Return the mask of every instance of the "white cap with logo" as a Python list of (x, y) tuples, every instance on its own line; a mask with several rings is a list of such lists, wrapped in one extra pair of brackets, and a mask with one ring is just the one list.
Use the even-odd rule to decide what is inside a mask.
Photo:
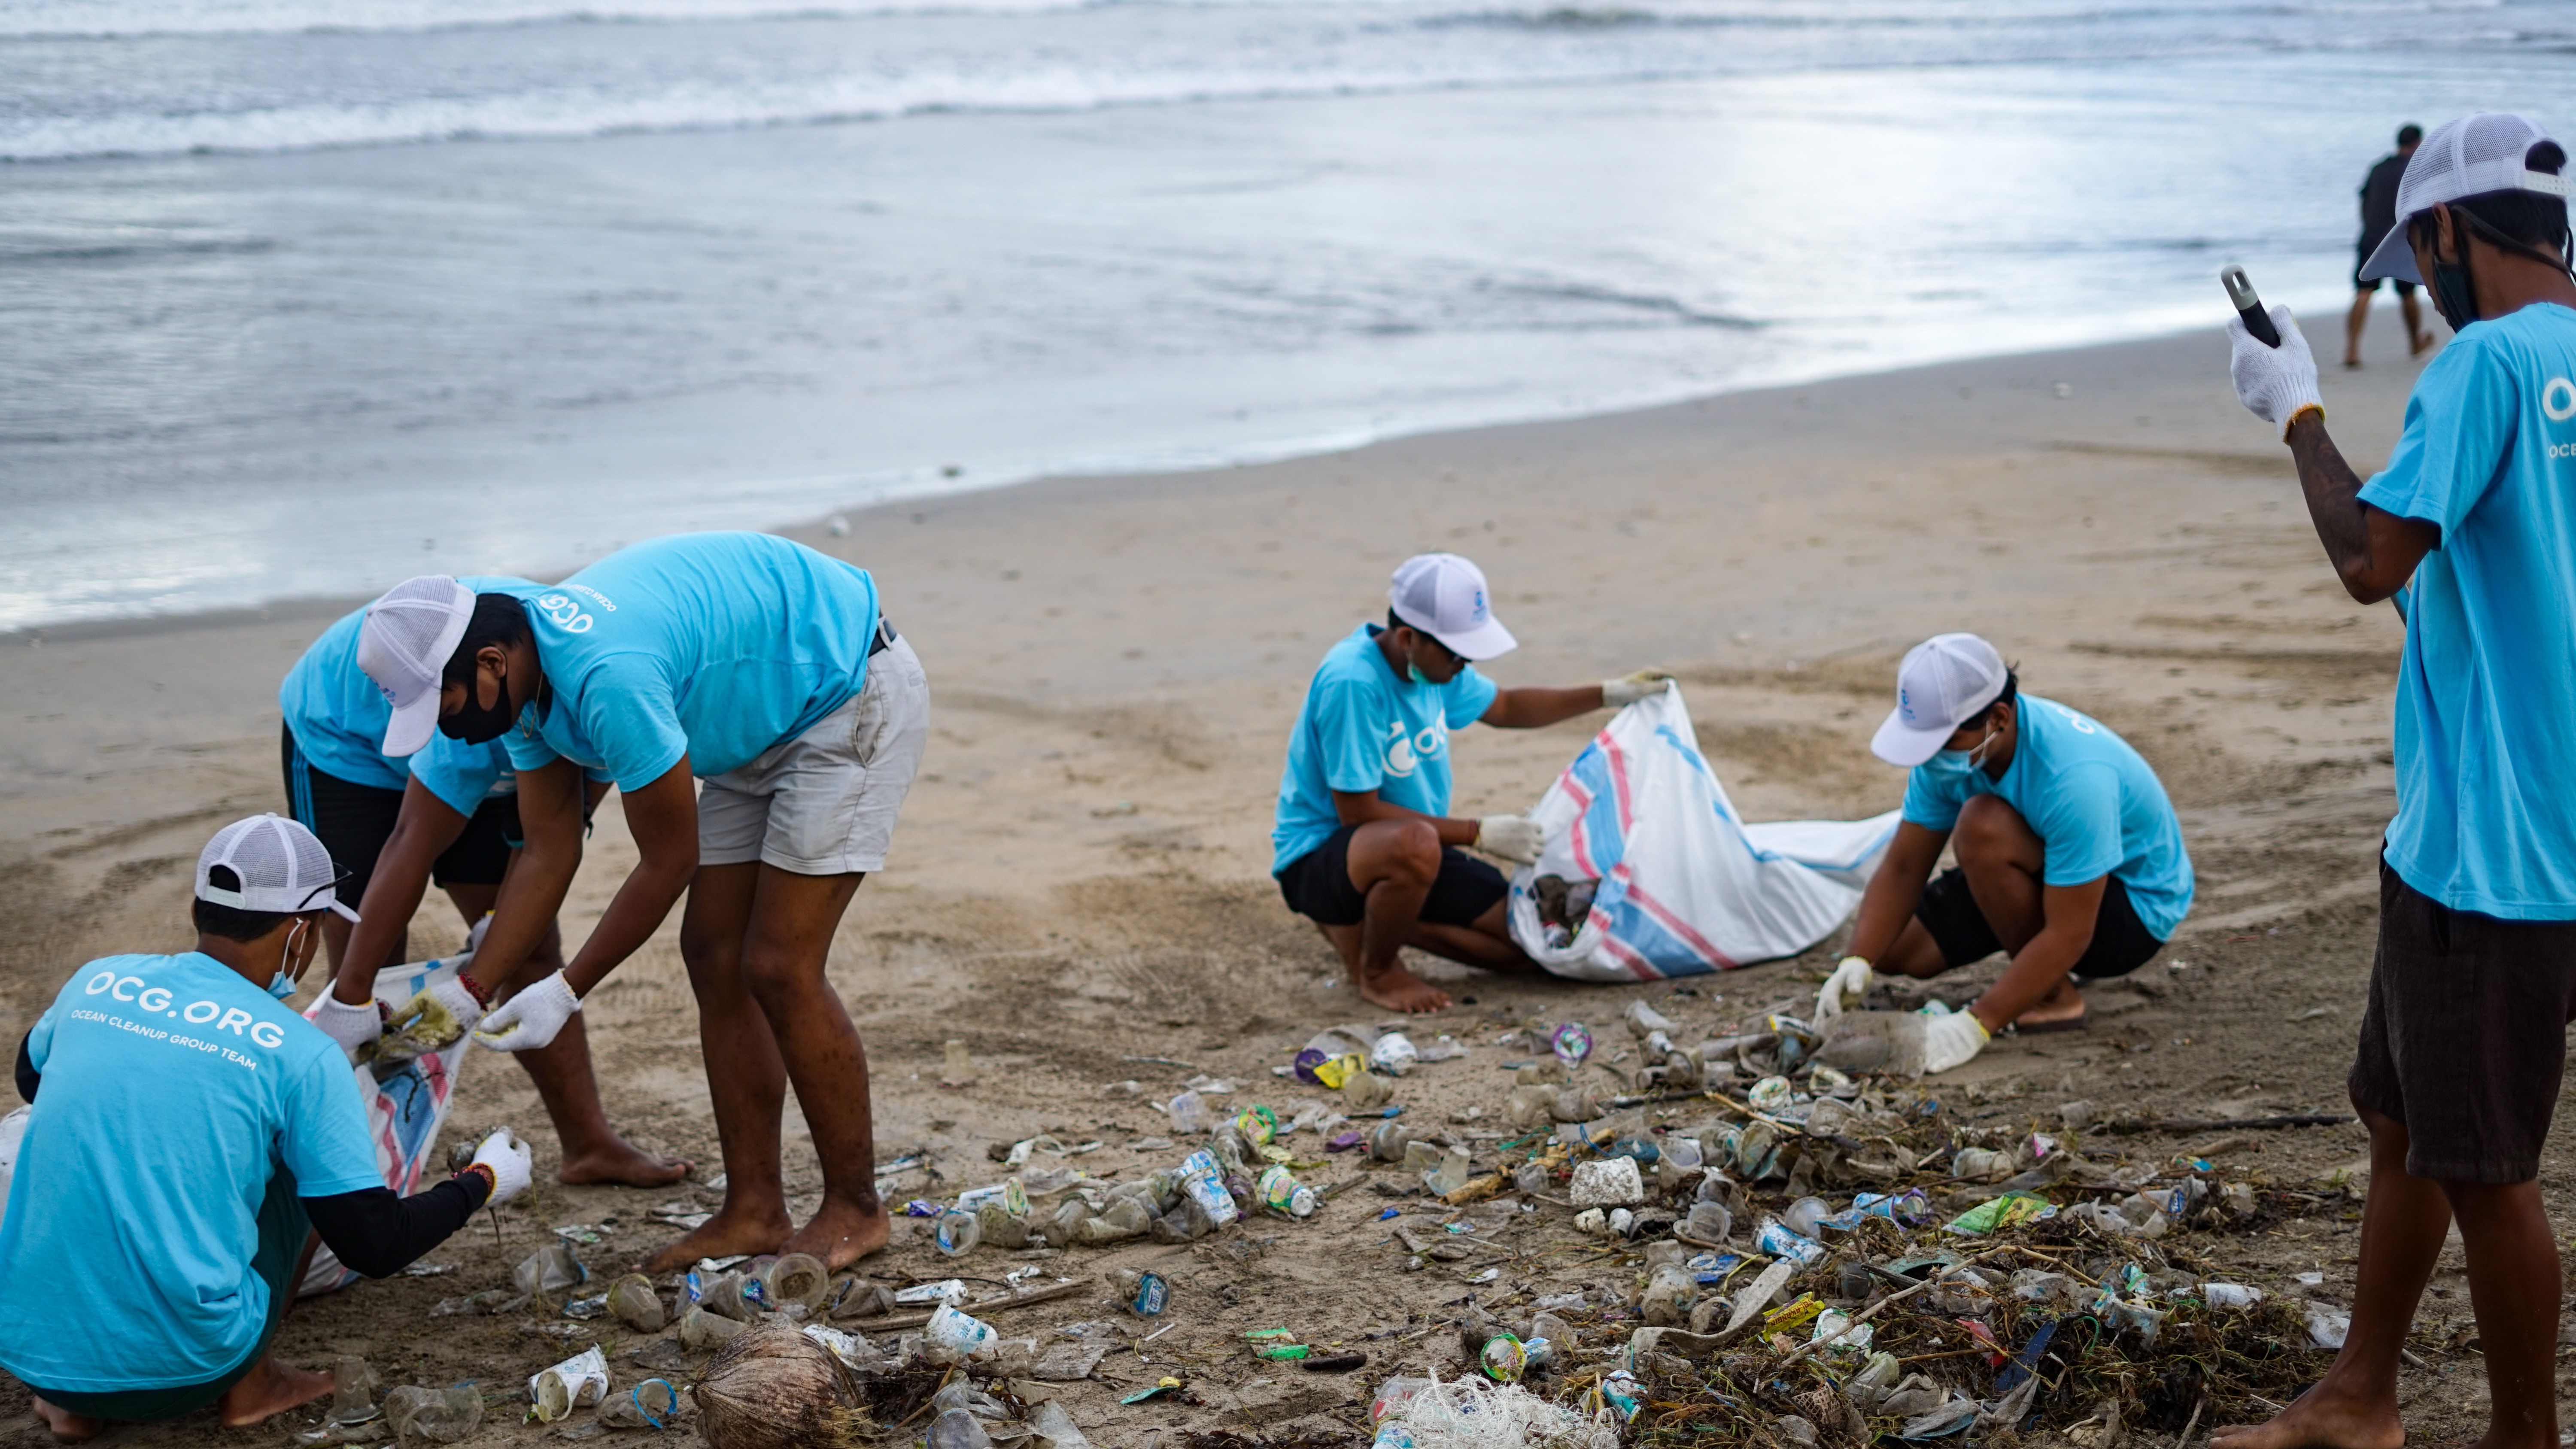
[[(354, 923), (359, 913), (337, 899), (335, 886), (342, 877), (325, 846), (301, 823), (269, 813), (237, 821), (218, 832), (202, 850), (195, 869), (194, 894), (198, 900), (248, 911), (296, 914), (325, 908)], [(210, 881), (212, 871), (227, 868), (238, 886), (219, 886)]]
[(450, 575), (418, 576), (395, 586), (369, 606), (361, 626), (356, 656), (359, 667), (376, 685), (393, 710), (381, 749), (386, 756), (405, 757), (426, 746), (438, 722), (442, 678), (447, 662), (461, 642), (473, 611), (477, 595)]
[(2520, 190), (2564, 199), (2570, 187), (2566, 177), (2528, 168), (2527, 155), (2534, 146), (2553, 140), (2537, 124), (2518, 114), (2478, 112), (2438, 127), (2419, 144), (2401, 178), (2395, 205), (2397, 222), (2355, 274), (2360, 281), (2388, 278), (2423, 285), (2407, 233), (2409, 218), (2434, 206), (2488, 193)]
[(1451, 553), (1433, 553), (1413, 556), (1396, 569), (1389, 592), (1390, 605), (1400, 621), (1426, 633), (1455, 654), (1474, 663), (1489, 660), (1516, 649), (1516, 640), (1492, 615), (1485, 576), (1473, 562)]
[(1903, 657), (1898, 676), (1898, 704), (1872, 738), (1871, 751), (1888, 763), (1910, 768), (1931, 760), (1958, 728), (1993, 703), (2002, 693), (2009, 671), (1998, 652), (1984, 639), (1968, 632), (1938, 635), (1914, 647)]

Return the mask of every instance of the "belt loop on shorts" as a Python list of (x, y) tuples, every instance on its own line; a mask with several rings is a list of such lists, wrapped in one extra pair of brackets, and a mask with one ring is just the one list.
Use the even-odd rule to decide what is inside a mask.
[(881, 615), (878, 626), (867, 652), (867, 657), (873, 658), (877, 654), (885, 650), (898, 636), (889, 621)]

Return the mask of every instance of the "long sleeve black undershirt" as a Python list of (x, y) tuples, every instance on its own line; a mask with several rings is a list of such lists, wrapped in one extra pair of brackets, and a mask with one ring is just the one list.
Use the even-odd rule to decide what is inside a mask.
[(462, 1228), (482, 1205), (488, 1193), (487, 1181), (478, 1173), (449, 1179), (405, 1199), (385, 1187), (300, 1200), (316, 1232), (346, 1266), (370, 1278), (383, 1278), (399, 1272)]
[[(383, 1187), (300, 1200), (314, 1229), (344, 1265), (370, 1278), (381, 1278), (399, 1272), (462, 1228), (488, 1197), (489, 1185), (480, 1174), (451, 1178), (406, 1199)], [(30, 1054), (31, 1033), (20, 1042), (14, 1066), (18, 1094), (31, 1105), (36, 1099), (41, 1080)]]

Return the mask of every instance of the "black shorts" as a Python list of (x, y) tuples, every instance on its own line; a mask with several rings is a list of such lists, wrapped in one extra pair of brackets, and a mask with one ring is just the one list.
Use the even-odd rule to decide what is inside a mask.
[(2409, 886), (2381, 861), (2381, 920), (2366, 1009), (2347, 1089), (2355, 1106), (2399, 1121), (2409, 1130), (2408, 1174), (2433, 1180), (2503, 1184), (2533, 1180), (2561, 1087), (2568, 1024), (2576, 1017), (2576, 922), (2512, 921), (2448, 908)]
[[(1365, 898), (1351, 881), (1346, 857), (1356, 824), (1339, 827), (1321, 846), (1291, 862), (1275, 875), (1289, 909), (1327, 926), (1359, 925), (1365, 914)], [(1419, 920), (1433, 925), (1469, 926), (1507, 896), (1507, 880), (1496, 867), (1452, 846), (1443, 849), (1440, 868), (1421, 909)]]
[[(1962, 871), (1954, 867), (1927, 884), (1914, 914), (1932, 936), (1948, 967), (1955, 968), (1976, 962), (2003, 949), (2002, 943), (1981, 913)], [(2080, 979), (2102, 979), (2127, 975), (2154, 957), (2166, 943), (2144, 927), (2122, 882), (2114, 878), (2107, 880), (2090, 944), (2071, 970)]]
[[(2352, 275), (2356, 290), (2363, 293), (2375, 293), (2379, 288), (2381, 279), (2375, 278), (2365, 280), (2360, 277), (2360, 270), (2377, 246), (2377, 238), (2361, 243)], [(2401, 297), (2411, 296), (2416, 289), (2416, 284), (2399, 279), (2390, 278), (2397, 295)]]
[[(293, 818), (310, 829), (330, 853), (338, 867), (351, 873), (337, 894), (354, 908), (362, 900), (378, 856), (398, 821), (404, 792), (349, 782), (321, 771), (304, 758), (290, 730), (282, 731), (282, 769)], [(500, 885), (520, 836), (517, 802), (514, 794), (484, 799), (470, 817), (462, 834), (433, 864), (433, 880), (438, 885)]]

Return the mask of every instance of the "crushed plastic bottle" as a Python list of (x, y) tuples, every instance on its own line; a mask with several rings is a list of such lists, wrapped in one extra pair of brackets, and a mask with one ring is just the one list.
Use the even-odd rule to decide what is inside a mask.
[(630, 1273), (617, 1280), (606, 1294), (608, 1311), (629, 1327), (643, 1333), (657, 1333), (669, 1322), (666, 1308), (650, 1280), (640, 1273)]
[(672, 1427), (677, 1420), (677, 1393), (672, 1384), (662, 1378), (647, 1378), (632, 1386), (624, 1394), (611, 1394), (602, 1401), (596, 1416), (599, 1422), (613, 1428), (648, 1428), (657, 1430)]
[(442, 1390), (408, 1386), (397, 1387), (386, 1395), (383, 1407), (389, 1429), (402, 1449), (421, 1449), (425, 1446), (452, 1444), (469, 1437), (480, 1422), (483, 1398), (471, 1382)]

